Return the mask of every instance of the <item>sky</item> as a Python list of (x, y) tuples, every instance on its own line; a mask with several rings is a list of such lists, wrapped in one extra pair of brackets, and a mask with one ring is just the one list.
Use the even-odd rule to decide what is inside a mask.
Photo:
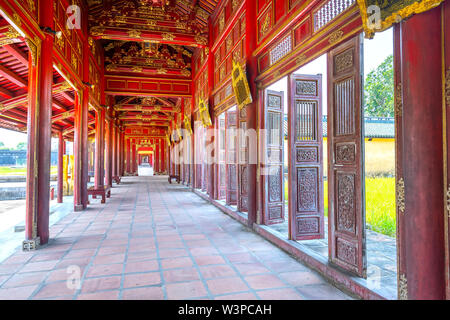
[[(381, 33), (377, 33), (373, 40), (364, 39), (364, 69), (365, 76), (383, 62), (388, 55), (392, 54), (393, 50), (393, 37), (392, 28), (391, 28)], [(326, 54), (325, 54), (293, 73), (300, 74), (322, 74), (323, 96), (323, 101), (326, 101), (327, 95), (326, 85), (327, 81), (326, 73)], [(27, 136), (26, 134), (0, 128), (0, 141), (4, 143), (6, 147), (15, 148), (19, 142), (27, 142)], [(279, 91), (285, 91), (285, 100), (286, 102), (287, 84), (287, 78), (285, 78), (269, 87), (269, 89)], [(323, 115), (327, 114), (327, 108), (326, 103), (323, 103)]]

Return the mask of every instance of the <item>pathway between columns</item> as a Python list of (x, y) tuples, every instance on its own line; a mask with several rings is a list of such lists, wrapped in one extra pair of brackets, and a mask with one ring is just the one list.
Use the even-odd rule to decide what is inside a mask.
[(50, 244), (34, 252), (26, 253), (19, 251), (0, 264), (0, 299), (323, 299), (350, 299), (347, 295), (330, 284), (322, 277), (191, 192), (186, 187), (176, 184), (169, 185), (165, 176), (124, 177), (120, 185), (112, 189), (112, 195), (105, 205), (94, 203), (84, 212), (70, 213), (50, 228)]

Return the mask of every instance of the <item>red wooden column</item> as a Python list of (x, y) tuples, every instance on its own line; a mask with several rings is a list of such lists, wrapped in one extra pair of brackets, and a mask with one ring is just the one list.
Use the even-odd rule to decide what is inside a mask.
[[(403, 146), (404, 211), (399, 213), (404, 215), (404, 243), (401, 243), (405, 251), (406, 275), (400, 275), (400, 293), (406, 295), (408, 299), (445, 299), (444, 240), (443, 165), (443, 151), (442, 68), (441, 7), (414, 16), (401, 23), (402, 55), (402, 90), (403, 140), (398, 143)], [(403, 193), (402, 187), (397, 187), (397, 193)], [(400, 205), (403, 197), (399, 197)]]
[(160, 173), (160, 143), (159, 139), (155, 139), (156, 143), (155, 144), (155, 162), (154, 173), (155, 175)]
[(114, 180), (117, 176), (117, 127), (114, 119), (112, 127), (112, 180)]
[(127, 174), (131, 174), (131, 156), (130, 152), (131, 148), (131, 141), (128, 137), (128, 139), (126, 139), (126, 170)]
[(65, 142), (63, 137), (62, 130), (58, 132), (58, 160), (57, 181), (57, 203), (63, 203), (63, 162), (64, 148), (64, 144)]
[[(27, 182), (26, 201), (25, 238), (23, 245), (23, 250), (33, 250), (40, 244), (47, 244), (49, 237), (49, 220), (50, 174), (51, 140), (52, 86), (52, 61), (53, 35), (46, 33), (39, 47), (40, 39), (27, 39), (28, 46), (35, 51), (34, 56), (31, 49), (29, 55), (29, 108), (27, 122), (28, 145), (27, 150)], [(45, 27), (53, 27), (53, 6), (51, 0), (42, 0), (38, 9), (40, 13), (40, 26)]]
[(136, 150), (136, 146), (135, 141), (133, 138), (132, 145), (132, 171), (133, 175), (135, 175), (137, 170), (137, 163)]
[[(450, 2), (448, 1), (443, 3), (444, 9), (443, 25), (442, 30), (444, 30), (444, 59), (445, 59), (443, 76), (445, 76), (446, 86), (444, 108), (446, 111), (446, 126), (443, 131), (446, 132), (446, 139), (444, 145), (445, 155), (444, 160), (445, 158), (444, 166), (447, 170), (444, 175), (445, 180), (444, 185), (447, 190), (444, 200), (447, 205), (450, 199), (450, 188), (449, 184), (450, 180), (450, 170), (449, 166), (450, 160), (450, 154), (448, 146), (450, 139)], [(446, 268), (445, 272), (447, 277), (446, 282), (446, 299), (450, 301), (450, 204), (446, 206), (447, 217), (445, 225), (446, 225)]]
[(102, 108), (96, 112), (96, 121), (95, 128), (96, 126), (95, 139), (96, 142), (95, 147), (95, 177), (94, 179), (95, 189), (99, 189), (103, 188), (104, 184), (104, 141), (105, 137), (104, 128), (105, 127), (104, 122), (105, 110)]
[(105, 164), (106, 168), (105, 169), (105, 184), (108, 188), (112, 186), (112, 142), (113, 126), (112, 111), (112, 107), (108, 107), (108, 114), (106, 124), (106, 131), (105, 129), (106, 135), (106, 142), (105, 146), (106, 150), (106, 156), (105, 154), (106, 159)]
[[(257, 60), (253, 53), (257, 45), (256, 39), (257, 29), (257, 21), (256, 17), (257, 7), (256, 0), (246, 0), (246, 14), (245, 12), (246, 24), (245, 51), (247, 56), (246, 69), (250, 88), (253, 99), (253, 103), (246, 106), (247, 122), (247, 130), (257, 130), (257, 91), (255, 81), (254, 81), (257, 75)], [(257, 208), (257, 163), (252, 163), (250, 155), (250, 160), (248, 166), (248, 224), (250, 227), (256, 222)], [(250, 141), (249, 147), (256, 142)]]
[(163, 139), (159, 139), (159, 140), (161, 144), (161, 174), (164, 174), (164, 172), (166, 169), (166, 162), (165, 164), (166, 158), (166, 154), (165, 149), (166, 141)]

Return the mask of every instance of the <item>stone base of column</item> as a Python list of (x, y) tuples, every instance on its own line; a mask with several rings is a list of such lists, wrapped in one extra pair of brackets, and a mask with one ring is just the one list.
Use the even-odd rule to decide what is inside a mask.
[(25, 251), (31, 251), (35, 250), (39, 247), (40, 243), (40, 237), (36, 237), (36, 238), (29, 240), (24, 240), (22, 244), (22, 250)]
[(82, 211), (84, 210), (84, 206), (81, 204), (79, 205), (75, 205), (74, 207), (74, 211), (77, 212)]

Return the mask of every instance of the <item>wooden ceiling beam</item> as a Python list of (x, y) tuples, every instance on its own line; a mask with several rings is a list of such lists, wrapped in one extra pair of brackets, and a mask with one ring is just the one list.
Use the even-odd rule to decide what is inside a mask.
[(0, 65), (0, 76), (2, 76), (11, 82), (22, 88), (24, 88), (28, 87), (28, 82), (24, 79), (19, 76), (7, 68), (2, 65)]
[(208, 38), (204, 36), (198, 35), (192, 33), (170, 32), (151, 30), (139, 30), (131, 28), (111, 27), (99, 26), (95, 26), (90, 29), (90, 36), (94, 39), (103, 39), (125, 41), (137, 41), (139, 42), (146, 41), (187, 46), (202, 48), (206, 47), (208, 43)]
[(26, 54), (22, 52), (20, 48), (15, 44), (11, 44), (9, 45), (4, 45), (3, 48), (10, 54), (26, 67), (28, 68), (28, 58)]

